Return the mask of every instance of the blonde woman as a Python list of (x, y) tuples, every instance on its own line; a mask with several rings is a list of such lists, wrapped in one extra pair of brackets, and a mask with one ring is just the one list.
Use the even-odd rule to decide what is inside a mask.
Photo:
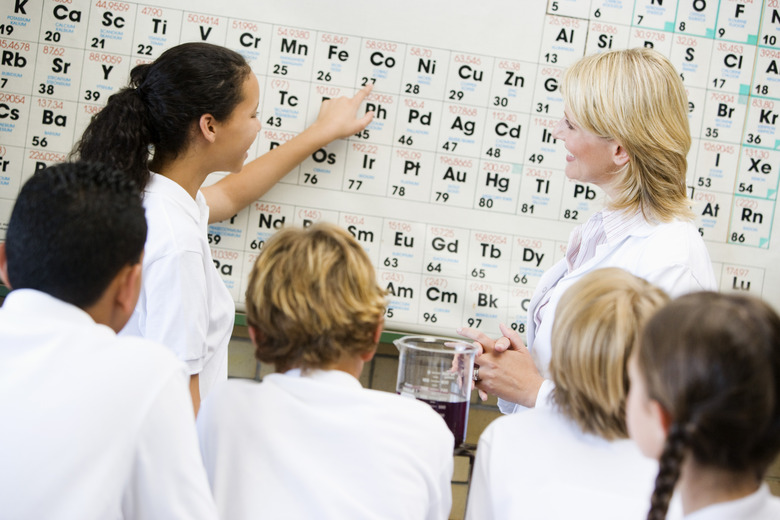
[(716, 282), (706, 247), (691, 218), (685, 183), (688, 153), (691, 142), (687, 116), (687, 99), (683, 85), (673, 65), (657, 51), (642, 48), (614, 51), (585, 57), (566, 71), (561, 87), (564, 100), (564, 116), (553, 131), (554, 138), (562, 140), (567, 151), (565, 173), (568, 178), (600, 187), (606, 195), (606, 207), (571, 232), (565, 257), (543, 275), (530, 302), (527, 325), (527, 348), (517, 332), (501, 326), (504, 337), (496, 341), (476, 329), (460, 328), (459, 333), (480, 343), (484, 352), (475, 362), (479, 366), (477, 388), (498, 396), (501, 410), (508, 413), (546, 403), (552, 388), (548, 370), (551, 354), (550, 339), (559, 301), (566, 289), (593, 270), (605, 267), (620, 267), (658, 286), (672, 296), (694, 291), (716, 289)]
[(628, 436), (625, 417), (628, 384), (627, 361), (645, 321), (669, 299), (663, 291), (621, 269), (607, 268), (586, 274), (562, 296), (552, 336), (551, 374), (556, 385), (552, 395), (553, 405), (498, 419), (489, 425), (480, 438), (468, 505), (467, 519), (538, 518), (556, 519), (591, 518), (624, 520), (644, 518), (657, 465), (643, 456)]
[(450, 511), (453, 436), (440, 416), (427, 404), (391, 393), (362, 388), (358, 379), (365, 363), (373, 357), (380, 336), (386, 302), (384, 290), (377, 284), (375, 272), (366, 252), (348, 232), (332, 224), (320, 223), (305, 229), (285, 228), (274, 234), (264, 246), (250, 277), (246, 300), (249, 329), (259, 361), (273, 364), (276, 373), (266, 376), (262, 383), (231, 380), (218, 387), (205, 401), (198, 420), (202, 456), (221, 517), (233, 519), (267, 518), (420, 519), (447, 519)]

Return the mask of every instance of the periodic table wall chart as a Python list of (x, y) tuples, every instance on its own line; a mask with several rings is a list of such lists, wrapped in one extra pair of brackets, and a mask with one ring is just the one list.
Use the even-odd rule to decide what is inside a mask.
[(153, 60), (168, 47), (187, 41), (204, 41), (230, 47), (246, 57), (259, 81), (261, 130), (249, 156), (257, 156), (295, 136), (315, 119), (322, 98), (350, 95), (368, 81), (375, 86), (364, 107), (377, 115), (365, 131), (316, 151), (261, 199), (232, 218), (208, 228), (214, 263), (241, 309), (248, 271), (265, 241), (279, 226), (327, 220), (345, 227), (358, 239), (374, 262), (381, 285), (389, 290), (386, 329), (452, 334), (454, 328), (468, 323), (493, 334), (501, 321), (524, 333), (527, 304), (542, 273), (563, 255), (570, 230), (604, 205), (601, 190), (565, 178), (565, 149), (551, 134), (564, 109), (558, 85), (564, 69), (585, 54), (635, 46), (652, 46), (670, 58), (687, 88), (692, 139), (687, 180), (699, 230), (708, 246), (722, 291), (748, 291), (780, 307), (780, 237), (772, 237), (780, 217), (776, 209), (780, 155), (780, 7), (777, 0), (563, 0), (535, 1), (398, 0), (394, 2), (290, 0), (186, 0), (3, 0), (0, 10), (0, 241), (4, 238), (11, 209), (21, 185), (36, 169), (64, 160), (93, 114), (126, 82), (132, 66)]

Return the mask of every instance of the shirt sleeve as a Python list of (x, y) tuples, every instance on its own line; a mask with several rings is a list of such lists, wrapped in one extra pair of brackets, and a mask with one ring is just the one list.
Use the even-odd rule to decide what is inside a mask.
[(217, 513), (200, 456), (191, 402), (185, 376), (182, 372), (177, 370), (161, 388), (150, 408), (140, 428), (134, 466), (123, 502), (124, 518), (209, 519), (217, 519)]
[(538, 392), (536, 401), (535, 402), (535, 408), (548, 408), (552, 406), (552, 395), (555, 385), (553, 381), (549, 379), (545, 379), (542, 384)]
[(143, 337), (161, 343), (173, 351), (178, 358), (185, 363), (189, 374), (197, 374), (202, 371), (208, 351), (206, 340), (209, 322), (208, 297), (206, 290), (206, 277), (201, 256), (196, 252), (184, 251), (157, 259), (144, 271), (144, 312)]
[(705, 280), (698, 280), (690, 266), (679, 264), (673, 264), (657, 270), (646, 277), (649, 282), (664, 290), (670, 297), (674, 298), (687, 293), (706, 290), (716, 290), (712, 283), (709, 283)]
[[(546, 408), (550, 407), (552, 402), (551, 397), (555, 384), (549, 379), (544, 379), (544, 380), (538, 392), (534, 407)], [(500, 411), (505, 414), (511, 414), (520, 412), (530, 409), (522, 405), (518, 404), (499, 398), (498, 401), (498, 406)]]
[(526, 408), (510, 401), (505, 400), (501, 398), (498, 398), (498, 407), (501, 412), (505, 414), (511, 414), (523, 410), (527, 409)]

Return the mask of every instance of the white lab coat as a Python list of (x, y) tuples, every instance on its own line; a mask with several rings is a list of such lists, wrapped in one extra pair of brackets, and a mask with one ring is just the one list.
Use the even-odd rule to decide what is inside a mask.
[[(623, 237), (613, 242), (608, 241), (598, 246), (594, 256), (568, 274), (566, 258), (562, 259), (545, 272), (535, 290), (529, 305), (527, 328), (527, 344), (542, 375), (549, 378), (548, 370), (551, 354), (551, 336), (557, 304), (565, 291), (585, 275), (600, 268), (611, 267), (621, 268), (656, 285), (673, 297), (700, 290), (716, 290), (717, 286), (709, 255), (701, 236), (691, 222), (676, 221), (654, 225), (641, 220)], [(547, 291), (552, 291), (542, 320), (538, 328), (533, 320), (537, 307)], [(513, 413), (526, 408), (499, 398), (499, 407), (503, 413)], [(553, 387), (550, 382), (545, 382), (537, 398), (537, 405), (545, 405)]]

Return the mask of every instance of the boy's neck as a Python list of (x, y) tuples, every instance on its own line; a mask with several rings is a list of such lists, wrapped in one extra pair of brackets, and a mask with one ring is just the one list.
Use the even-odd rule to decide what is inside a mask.
[(354, 356), (349, 358), (343, 359), (332, 366), (328, 369), (335, 370), (339, 370), (347, 373), (353, 376), (357, 379), (359, 379), (364, 366), (364, 362), (360, 356)]
[[(349, 374), (358, 379), (360, 378), (365, 362), (361, 356), (357, 355), (352, 357), (343, 359), (331, 365), (327, 366), (319, 367), (320, 370), (338, 370)], [(280, 373), (286, 372), (288, 370), (301, 367), (296, 367), (284, 368), (276, 367), (276, 371)]]

